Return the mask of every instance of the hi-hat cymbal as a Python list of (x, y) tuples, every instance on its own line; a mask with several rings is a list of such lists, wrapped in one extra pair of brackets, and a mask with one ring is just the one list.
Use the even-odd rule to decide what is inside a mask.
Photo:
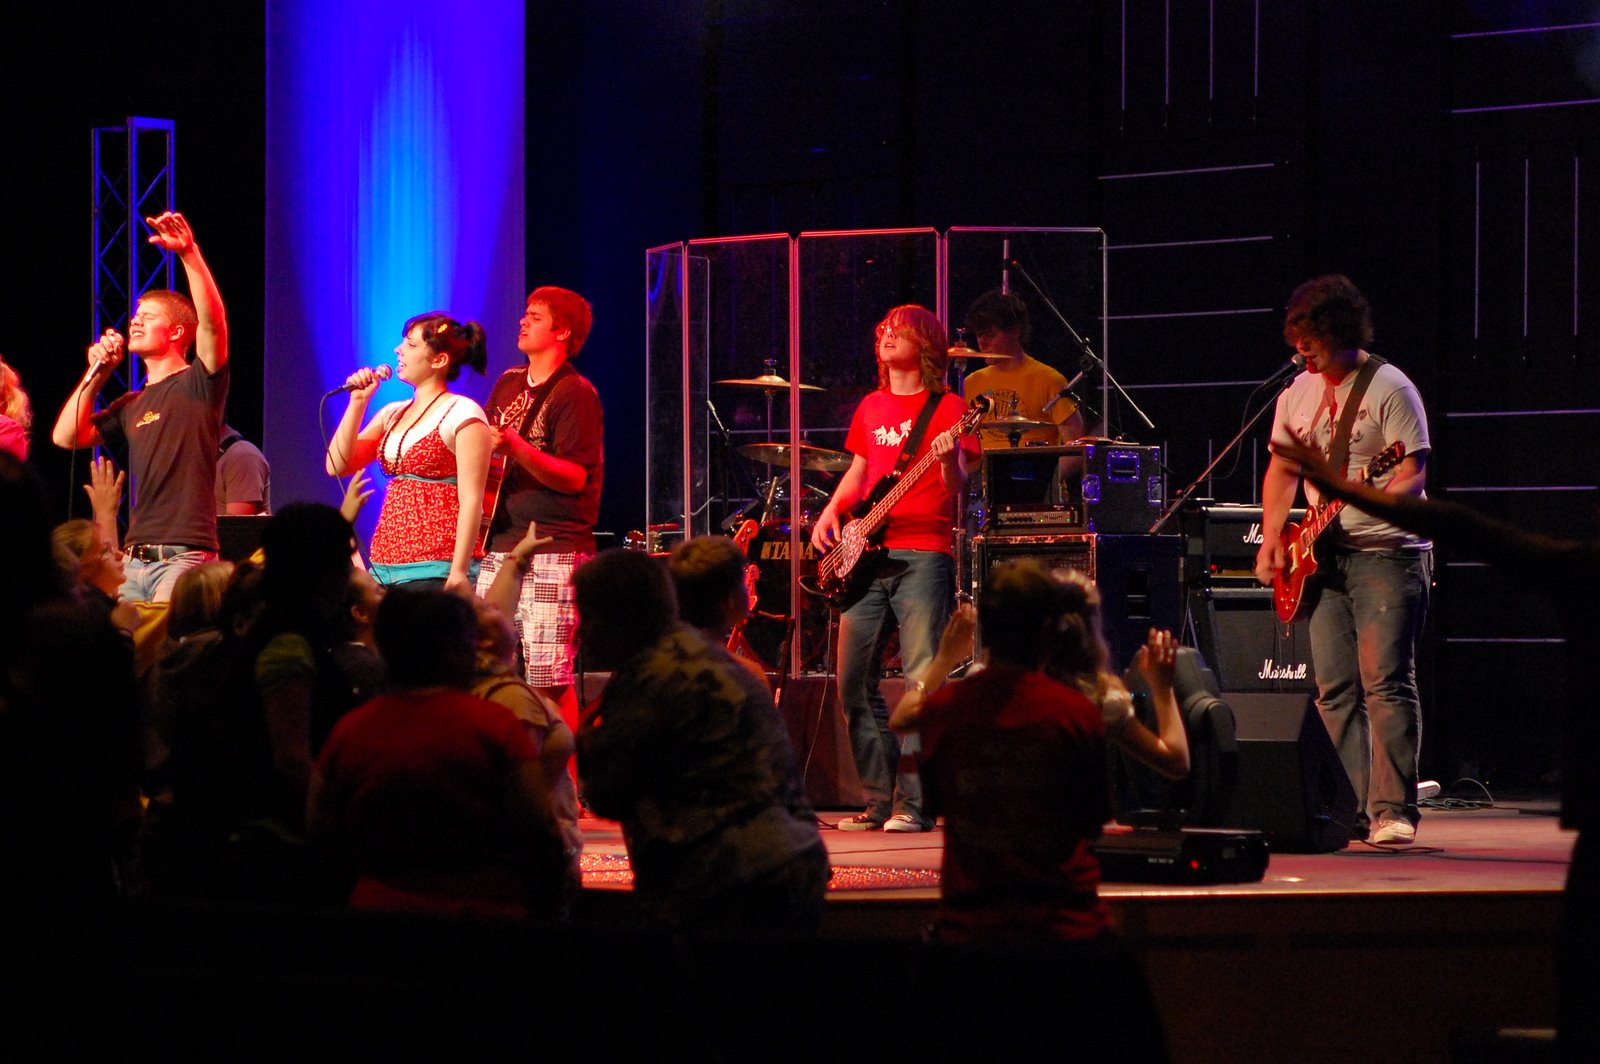
[[(800, 445), (800, 466), (805, 469), (826, 472), (842, 472), (850, 467), (852, 459), (848, 453), (807, 445)], [(789, 467), (791, 446), (783, 443), (763, 442), (744, 445), (738, 448), (738, 452), (743, 456), (764, 464), (776, 467)]]
[(1018, 414), (1002, 418), (994, 419), (982, 422), (978, 426), (981, 430), (994, 431), (1005, 433), (1019, 433), (1036, 430), (1051, 429), (1058, 428), (1054, 423), (1038, 421), (1022, 417)]
[(803, 383), (794, 385), (780, 376), (769, 373), (754, 378), (742, 379), (721, 379), (714, 382), (719, 385), (767, 389), (775, 391), (793, 388), (803, 391), (819, 392), (825, 390), (822, 387)]

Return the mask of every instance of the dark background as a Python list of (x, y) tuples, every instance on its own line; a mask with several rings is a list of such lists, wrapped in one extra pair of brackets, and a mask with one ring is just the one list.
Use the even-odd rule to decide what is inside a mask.
[[(1316, 272), (1348, 272), (1373, 300), (1381, 351), (1422, 387), (1436, 443), (1430, 488), (1552, 533), (1587, 532), (1595, 502), (1600, 299), (1600, 103), (1600, 69), (1600, 30), (1502, 33), (1600, 22), (1593, 1), (1495, 3), (1269, 0), (964, 3), (589, 0), (528, 7), (528, 282), (573, 286), (594, 301), (598, 321), (581, 362), (605, 401), (609, 460), (601, 527), (621, 533), (643, 522), (643, 249), (692, 237), (828, 228), (976, 225), (1103, 226), (1112, 242), (1108, 322), (1120, 375), (1155, 421), (1176, 485), (1188, 481), (1237, 426), (1248, 385), (1282, 363), (1281, 307), (1292, 286)], [(261, 436), (264, 42), (262, 11), (182, 3), (98, 13), (38, 12), (22, 17), (4, 79), (14, 140), (5, 179), (12, 263), (1, 351), (18, 366), (36, 403), (36, 459), (64, 508), (75, 494), (66, 457), (47, 443), (49, 422), (78, 373), (90, 331), (89, 129), (137, 114), (177, 120), (177, 203), (191, 217), (227, 300), (235, 354), (230, 420), (254, 440)], [(1541, 701), (1561, 652), (1548, 608), (1518, 595), (1514, 575), (1497, 577), (1445, 555), (1428, 642), (1426, 769), (1434, 776), (1536, 783), (1554, 766), (1556, 708)], [(1208, 490), (1230, 502), (1256, 497), (1260, 439)]]

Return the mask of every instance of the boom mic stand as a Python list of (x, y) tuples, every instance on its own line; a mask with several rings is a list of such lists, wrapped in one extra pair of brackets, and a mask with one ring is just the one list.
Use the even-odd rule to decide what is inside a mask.
[(1268, 409), (1275, 405), (1278, 395), (1288, 387), (1295, 378), (1295, 373), (1288, 373), (1271, 396), (1248, 420), (1238, 432), (1213, 459), (1209, 465), (1189, 484), (1174, 496), (1174, 500), (1149, 528), (1148, 534), (1155, 534), (1180, 510), (1187, 504), (1193, 492), (1241, 442)]
[(1103, 360), (1093, 351), (1091, 347), (1017, 259), (1009, 259), (1006, 265), (1016, 269), (1044, 304), (1064, 327), (1070, 337), (1079, 347), (1083, 356), (1082, 366), (1086, 371), (1097, 366), (1105, 380), (1128, 405), (1149, 430), (1154, 431), (1154, 424), (1116, 379)]

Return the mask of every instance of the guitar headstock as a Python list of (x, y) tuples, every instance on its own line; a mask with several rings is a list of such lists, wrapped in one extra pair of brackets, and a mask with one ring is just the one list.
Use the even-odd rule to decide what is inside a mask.
[(989, 393), (985, 392), (977, 395), (973, 398), (964, 414), (954, 427), (955, 434), (962, 435), (974, 431), (982, 420), (989, 414), (993, 406), (993, 398)]
[(1368, 464), (1363, 473), (1363, 481), (1370, 482), (1392, 470), (1402, 462), (1406, 454), (1406, 448), (1403, 442), (1395, 441)]

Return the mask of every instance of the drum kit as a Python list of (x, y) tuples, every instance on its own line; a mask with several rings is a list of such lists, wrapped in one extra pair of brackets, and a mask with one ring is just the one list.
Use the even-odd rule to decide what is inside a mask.
[[(775, 396), (792, 390), (819, 393), (826, 389), (811, 384), (792, 383), (776, 373), (776, 360), (766, 360), (764, 373), (754, 377), (718, 379), (716, 386), (763, 393), (766, 401), (767, 440), (735, 446), (734, 453), (765, 469), (765, 477), (757, 482), (757, 497), (722, 521), (722, 529), (729, 532), (752, 520), (760, 527), (746, 549), (750, 563), (756, 567), (756, 603), (743, 634), (748, 645), (769, 666), (783, 659), (783, 648), (795, 624), (801, 628), (801, 668), (814, 665), (826, 650), (828, 617), (825, 601), (816, 596), (804, 596), (797, 617), (791, 601), (791, 520), (793, 498), (798, 493), (800, 556), (798, 560), (802, 581), (815, 576), (816, 554), (810, 543), (811, 530), (832, 495), (828, 480), (850, 468), (853, 460), (849, 453), (804, 443), (794, 444), (771, 439)], [(1001, 432), (1014, 448), (1029, 431), (1055, 429), (1054, 423), (1026, 418), (1016, 413), (1017, 395), (1009, 392), (998, 393), (989, 418), (978, 426), (980, 430)], [(960, 373), (966, 359), (996, 360), (1006, 356), (979, 352), (961, 340), (947, 352)], [(797, 464), (803, 476), (797, 488), (791, 480), (791, 471)], [(825, 483), (815, 483), (807, 474), (817, 474)], [(972, 501), (982, 509), (982, 498)]]

